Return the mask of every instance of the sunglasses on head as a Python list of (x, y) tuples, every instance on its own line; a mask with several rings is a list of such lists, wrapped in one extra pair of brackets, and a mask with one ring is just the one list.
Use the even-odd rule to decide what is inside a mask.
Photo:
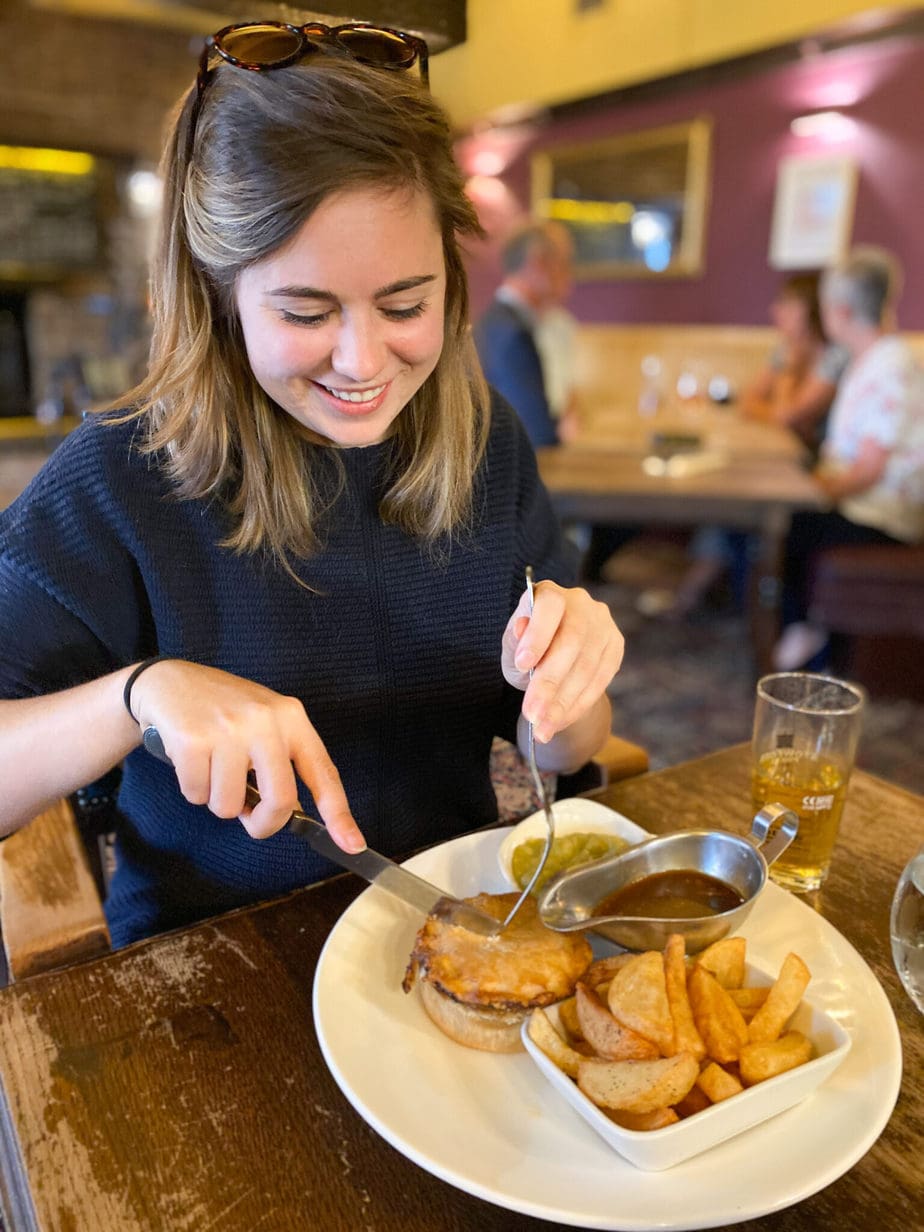
[(191, 153), (203, 96), (217, 66), (213, 61), (214, 55), (234, 67), (253, 72), (269, 71), (291, 65), (319, 51), (322, 44), (328, 44), (361, 63), (378, 68), (401, 71), (418, 64), (422, 82), (429, 87), (427, 43), (418, 37), (392, 29), (364, 23), (352, 23), (331, 27), (321, 23), (308, 23), (301, 27), (281, 22), (267, 21), (226, 26), (207, 39), (199, 59), (195, 101), (190, 122), (188, 149)]

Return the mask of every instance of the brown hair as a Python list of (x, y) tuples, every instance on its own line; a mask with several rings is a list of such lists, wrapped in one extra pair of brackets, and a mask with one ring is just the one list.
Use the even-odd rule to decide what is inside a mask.
[(485, 448), (488, 425), (487, 391), (469, 337), (467, 287), (457, 236), (482, 233), (453, 158), (448, 120), (413, 75), (372, 69), (333, 54), (317, 54), (308, 64), (258, 74), (220, 65), (204, 99), (191, 158), (185, 154), (195, 89), (180, 102), (163, 160), (164, 196), (160, 244), (152, 275), (154, 326), (149, 373), (130, 395), (134, 408), (127, 417), (144, 417), (148, 426), (146, 449), (165, 452), (178, 495), (188, 498), (221, 497), (235, 522), (225, 545), (242, 552), (268, 547), (288, 566), (288, 555), (309, 556), (320, 548), (316, 523), (325, 503), (318, 481), (319, 449), (332, 458), (337, 453), (269, 399), (249, 367), (234, 303), (234, 282), (242, 270), (282, 247), (330, 193), (375, 185), (387, 190), (422, 191), (430, 199), (442, 237), (447, 277), (444, 344), (437, 367), (396, 420), (390, 485), (380, 505), (381, 517), (430, 542), (465, 524), (471, 513), (473, 475)]
[(809, 328), (819, 341), (827, 342), (822, 319), (819, 298), (820, 273), (816, 271), (788, 275), (781, 283), (776, 295), (777, 300), (788, 298), (799, 300), (805, 306)]

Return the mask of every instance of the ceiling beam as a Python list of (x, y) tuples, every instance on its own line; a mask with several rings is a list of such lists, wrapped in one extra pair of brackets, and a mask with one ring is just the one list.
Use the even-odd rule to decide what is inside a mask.
[[(342, 7), (280, 3), (276, 0), (26, 0), (29, 7), (82, 18), (114, 20), (160, 26), (177, 31), (206, 34), (227, 24), (259, 18), (287, 21), (296, 25), (316, 20), (335, 26), (345, 20)], [(464, 42), (466, 35), (466, 0), (350, 0), (350, 19), (397, 28), (418, 34), (427, 41), (433, 54)]]

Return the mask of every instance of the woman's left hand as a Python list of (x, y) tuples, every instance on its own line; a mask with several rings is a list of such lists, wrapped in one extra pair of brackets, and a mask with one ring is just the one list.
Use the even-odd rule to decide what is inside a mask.
[(544, 744), (587, 714), (604, 693), (623, 660), (624, 640), (606, 604), (596, 600), (583, 588), (564, 588), (549, 579), (535, 585), (533, 614), (529, 616), (529, 595), (525, 590), (506, 627), (502, 645), (502, 668), (506, 681), (525, 691), (522, 715), (534, 725), (535, 738)]

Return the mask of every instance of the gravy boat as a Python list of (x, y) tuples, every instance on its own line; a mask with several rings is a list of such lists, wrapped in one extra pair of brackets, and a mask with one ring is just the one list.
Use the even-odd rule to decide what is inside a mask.
[[(695, 953), (740, 927), (767, 881), (769, 867), (786, 849), (798, 833), (798, 815), (779, 804), (767, 804), (755, 815), (750, 834), (744, 837), (720, 830), (692, 830), (654, 837), (622, 853), (562, 872), (548, 883), (538, 898), (538, 913), (544, 924), (557, 932), (592, 930), (630, 951), (662, 949), (670, 933), (683, 934), (687, 953)], [(744, 901), (729, 911), (692, 918), (660, 918), (622, 915), (594, 916), (594, 907), (608, 896), (631, 883), (655, 874), (689, 869), (723, 881), (735, 889)], [(780, 827), (767, 839), (772, 825)]]

